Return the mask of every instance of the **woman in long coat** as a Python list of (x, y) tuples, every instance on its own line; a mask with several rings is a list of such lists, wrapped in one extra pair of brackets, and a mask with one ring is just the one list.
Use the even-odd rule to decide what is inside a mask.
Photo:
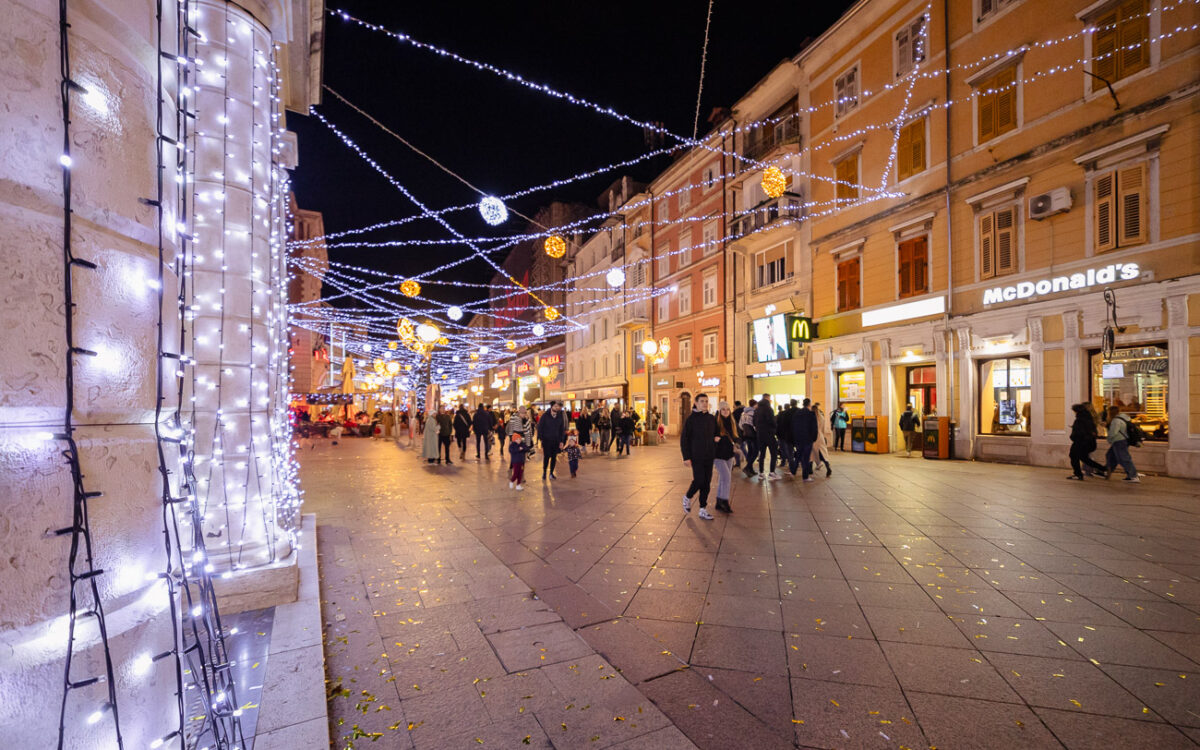
[(817, 464), (823, 462), (826, 470), (826, 477), (831, 476), (832, 470), (828, 459), (830, 436), (830, 423), (825, 414), (818, 403), (813, 403), (811, 409), (816, 416), (817, 426), (817, 438), (812, 445), (811, 460), (815, 468)]
[(439, 457), (439, 445), (438, 441), (439, 431), (439, 427), (436, 417), (436, 409), (432, 409), (427, 412), (424, 425), (422, 452), (422, 457), (426, 459), (428, 463), (434, 463)]

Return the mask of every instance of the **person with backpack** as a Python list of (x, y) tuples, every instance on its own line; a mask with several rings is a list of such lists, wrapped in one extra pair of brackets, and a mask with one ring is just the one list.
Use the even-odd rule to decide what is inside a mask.
[(743, 472), (750, 479), (755, 478), (754, 462), (757, 455), (757, 442), (754, 425), (754, 414), (758, 401), (750, 398), (747, 405), (743, 410), (737, 424), (741, 436), (746, 463)]
[(466, 455), (468, 438), (472, 427), (472, 419), (470, 414), (467, 409), (465, 404), (460, 404), (455, 413), (453, 424), (454, 437), (460, 454), (460, 461), (465, 461)]
[(1126, 476), (1122, 481), (1139, 484), (1140, 479), (1129, 452), (1129, 446), (1139, 447), (1144, 440), (1144, 433), (1127, 416), (1120, 411), (1120, 407), (1114, 405), (1108, 407), (1107, 441), (1110, 445), (1106, 455), (1107, 478), (1111, 478), (1113, 472), (1118, 464), (1124, 469)]
[(1072, 406), (1075, 416), (1070, 435), (1071, 445), (1069, 456), (1073, 473), (1067, 479), (1082, 481), (1085, 473), (1081, 470), (1081, 464), (1089, 469), (1088, 474), (1099, 472), (1101, 477), (1106, 478), (1107, 471), (1105, 466), (1093, 460), (1089, 455), (1096, 450), (1098, 430), (1089, 405), (1085, 403), (1080, 403)]
[(904, 435), (907, 457), (911, 457), (914, 446), (918, 444), (917, 438), (918, 418), (913, 409), (911, 401), (906, 407), (905, 411), (901, 416), (899, 420), (899, 427)]
[(836, 408), (830, 415), (831, 424), (834, 434), (834, 443), (833, 450), (841, 451), (845, 451), (844, 445), (846, 432), (849, 420), (848, 412), (844, 408), (843, 402), (839, 402)]

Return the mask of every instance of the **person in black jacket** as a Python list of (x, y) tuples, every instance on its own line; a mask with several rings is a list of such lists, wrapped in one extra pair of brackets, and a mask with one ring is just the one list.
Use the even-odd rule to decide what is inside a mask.
[(794, 416), (798, 409), (798, 402), (792, 398), (777, 418), (777, 429), (776, 433), (780, 452), (780, 467), (791, 467), (794, 453), (794, 436), (792, 426)]
[(562, 411), (558, 401), (552, 401), (550, 411), (543, 413), (537, 424), (537, 435), (543, 451), (543, 473), (542, 480), (546, 479), (548, 470), (551, 479), (556, 479), (554, 472), (556, 464), (556, 458), (559, 451), (565, 448), (567, 433), (567, 425), (566, 416)]
[(472, 418), (472, 426), (476, 439), (476, 460), (480, 459), (480, 443), (483, 442), (485, 460), (490, 460), (490, 451), (492, 444), (491, 433), (495, 426), (494, 417), (486, 404), (480, 404)]
[(707, 500), (712, 479), (713, 467), (718, 439), (716, 419), (708, 411), (708, 396), (702, 393), (696, 395), (693, 405), (693, 410), (683, 425), (680, 443), (684, 463), (691, 467), (693, 480), (682, 502), (685, 513), (690, 512), (692, 497), (699, 493), (700, 510), (699, 517), (704, 520), (710, 520), (714, 518), (707, 510)]
[(812, 447), (818, 436), (818, 427), (815, 414), (810, 410), (811, 399), (805, 398), (802, 403), (802, 407), (793, 416), (792, 422), (795, 451), (790, 469), (795, 474), (797, 465), (801, 466), (803, 481), (812, 483), (812, 464), (811, 459)]
[(614, 426), (618, 433), (617, 442), (617, 455), (620, 456), (623, 449), (626, 456), (631, 455), (631, 447), (633, 438), (636, 428), (637, 421), (632, 410), (626, 410)]
[(465, 461), (468, 438), (471, 430), (472, 422), (471, 416), (467, 409), (465, 404), (461, 404), (455, 414), (453, 425), (454, 433), (457, 446), (460, 452), (460, 459)]
[(764, 479), (769, 480), (779, 479), (783, 477), (777, 472), (778, 450), (776, 438), (777, 424), (776, 416), (769, 394), (764, 394), (754, 410), (754, 427), (757, 438), (758, 458), (758, 472), (763, 475), (766, 452), (770, 451), (770, 472), (764, 475)]
[(1090, 455), (1097, 447), (1097, 440), (1098, 430), (1093, 416), (1086, 403), (1080, 403), (1072, 406), (1075, 416), (1070, 435), (1071, 445), (1069, 456), (1073, 473), (1068, 479), (1077, 480), (1084, 480), (1084, 474), (1081, 468), (1081, 464), (1089, 468), (1089, 474), (1099, 472), (1102, 477), (1106, 477), (1106, 467), (1092, 459)]

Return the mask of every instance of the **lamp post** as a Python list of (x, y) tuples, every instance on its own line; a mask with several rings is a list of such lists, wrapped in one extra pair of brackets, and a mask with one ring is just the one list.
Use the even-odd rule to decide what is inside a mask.
[(426, 322), (417, 326), (415, 331), (416, 335), (425, 345), (425, 354), (427, 365), (426, 415), (430, 413), (430, 402), (434, 401), (434, 408), (438, 408), (433, 390), (432, 350), (435, 342), (437, 342), (441, 335), (439, 329), (431, 323)]

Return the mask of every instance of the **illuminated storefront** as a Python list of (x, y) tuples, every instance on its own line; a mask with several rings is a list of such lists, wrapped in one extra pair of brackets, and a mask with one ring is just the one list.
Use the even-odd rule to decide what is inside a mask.
[(783, 404), (792, 399), (802, 401), (808, 392), (805, 370), (805, 346), (815, 337), (816, 324), (805, 316), (777, 313), (752, 321), (749, 326), (750, 362), (746, 368), (749, 398), (759, 399), (764, 394), (770, 394), (773, 403)]

